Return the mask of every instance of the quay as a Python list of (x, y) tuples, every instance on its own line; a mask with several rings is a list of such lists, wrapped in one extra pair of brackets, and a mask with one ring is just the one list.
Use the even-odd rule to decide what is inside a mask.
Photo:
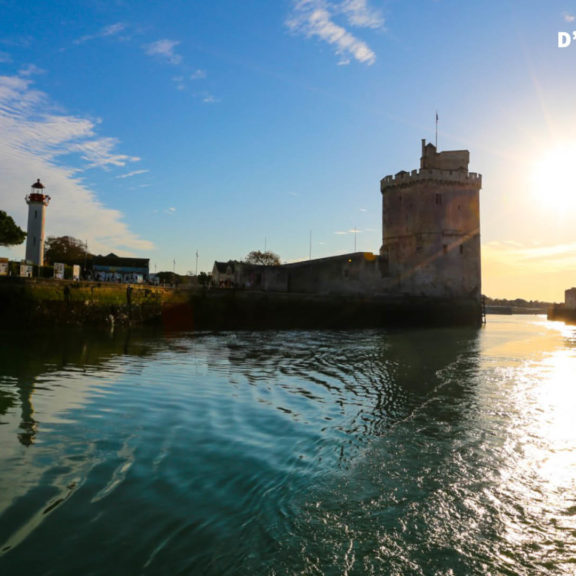
[(121, 326), (156, 325), (168, 330), (315, 329), (373, 328), (395, 326), (423, 326), (480, 325), (481, 313), (480, 304), (474, 299), (458, 299), (350, 295), (332, 294), (271, 293), (263, 291), (195, 288), (177, 289), (151, 286), (4, 278), (0, 282), (0, 315), (4, 325), (32, 329), (65, 326)]

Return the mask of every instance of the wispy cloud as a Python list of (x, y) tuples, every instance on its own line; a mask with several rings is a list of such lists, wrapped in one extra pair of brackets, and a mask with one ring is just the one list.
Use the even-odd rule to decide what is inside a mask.
[[(378, 12), (368, 7), (367, 0), (343, 0), (339, 2), (330, 2), (326, 0), (293, 0), (293, 11), (286, 23), (288, 27), (292, 32), (303, 35), (309, 38), (318, 38), (332, 46), (340, 59), (339, 64), (347, 64), (353, 59), (364, 64), (371, 65), (376, 61), (376, 56), (372, 49), (362, 40), (353, 35), (345, 26), (364, 28), (381, 28), (385, 22)], [(345, 22), (336, 23), (337, 18)]]
[(573, 15), (573, 14), (565, 12), (563, 15), (563, 20), (568, 23), (571, 23), (575, 21), (576, 20), (576, 16)]
[(519, 297), (562, 302), (564, 289), (576, 285), (576, 243), (569, 243), (553, 245), (528, 245), (517, 242), (498, 242), (494, 241), (482, 245), (483, 292), (496, 297)]
[(204, 80), (207, 76), (206, 70), (198, 69), (190, 74), (180, 74), (172, 79), (175, 84), (177, 89), (182, 91), (186, 90), (188, 81), (196, 82), (197, 81)]
[(117, 37), (123, 33), (126, 29), (126, 25), (122, 23), (116, 23), (104, 27), (95, 33), (83, 36), (75, 40), (73, 43), (79, 45), (91, 41), (102, 38), (111, 37)]
[(344, 0), (340, 5), (340, 9), (347, 18), (350, 24), (357, 27), (364, 27), (376, 29), (383, 27), (384, 23), (384, 19), (379, 12), (369, 7), (367, 0)]
[(35, 65), (34, 64), (30, 64), (23, 68), (19, 71), (19, 76), (24, 77), (30, 77), (36, 75), (44, 74), (44, 70), (43, 70)]
[(190, 73), (189, 79), (192, 80), (198, 80), (205, 79), (207, 76), (206, 70), (198, 69), (191, 74)]
[(208, 94), (203, 97), (202, 102), (208, 104), (212, 104), (219, 103), (221, 100), (210, 94)]
[(358, 233), (362, 233), (362, 230), (353, 228), (355, 229), (350, 229), (346, 231), (338, 231), (334, 232), (334, 234), (339, 235), (349, 235)]
[(143, 169), (141, 170), (137, 170), (129, 172), (125, 174), (118, 175), (116, 178), (120, 179), (124, 179), (132, 177), (137, 175), (144, 174), (149, 172), (149, 170)]
[(176, 87), (176, 89), (182, 91), (186, 89), (185, 78), (185, 77), (181, 75), (171, 78), (174, 83)]
[(171, 64), (176, 65), (180, 64), (182, 61), (182, 57), (176, 52), (176, 48), (181, 42), (167, 39), (163, 39), (144, 46), (146, 54), (164, 59)]
[(8, 63), (12, 62), (12, 59), (10, 55), (4, 52), (0, 52), (0, 63)]
[(572, 243), (553, 245), (545, 245), (527, 246), (521, 243), (515, 242), (492, 242), (483, 246), (483, 254), (493, 260), (504, 263), (512, 267), (532, 267), (536, 270), (564, 270), (568, 268), (576, 269), (576, 243)]
[[(47, 235), (70, 235), (88, 240), (92, 250), (102, 252), (114, 250), (122, 251), (149, 250), (153, 248), (152, 243), (131, 232), (124, 222), (122, 213), (104, 206), (82, 180), (82, 173), (87, 168), (117, 168), (137, 160), (135, 156), (117, 153), (118, 140), (97, 134), (98, 123), (90, 119), (65, 114), (58, 110), (44, 93), (35, 89), (30, 78), (23, 76), (0, 76), (0, 172), (2, 176), (0, 188), (3, 209), (12, 215), (20, 226), (25, 226), (27, 209), (22, 197), (35, 178), (41, 178), (52, 197), (47, 220)], [(11, 249), (16, 252), (23, 247)]]
[[(188, 83), (205, 79), (208, 76), (206, 70), (198, 68), (191, 72), (189, 67), (185, 66), (183, 57), (178, 51), (181, 41), (164, 38), (155, 41), (143, 44), (140, 47), (146, 55), (168, 63), (176, 67), (179, 74), (171, 78), (177, 90), (182, 91), (186, 90)], [(104, 27), (95, 33), (83, 36), (74, 41), (74, 44), (78, 45), (102, 38), (113, 37), (127, 41), (131, 39), (127, 32), (129, 27), (123, 23), (117, 23)], [(3, 53), (0, 52), (0, 63), (2, 63), (2, 57)]]
[(106, 37), (107, 36), (114, 36), (119, 34), (125, 30), (126, 28), (125, 24), (121, 23), (115, 23), (117, 24), (110, 25), (106, 27), (102, 30), (102, 36)]
[(87, 161), (87, 168), (101, 168), (113, 166), (118, 167), (123, 167), (132, 162), (136, 162), (141, 159), (138, 157), (115, 153), (114, 150), (119, 143), (118, 139), (107, 137), (102, 137), (84, 142), (79, 142), (70, 146), (69, 150), (79, 152), (83, 160)]
[[(554, 245), (526, 245), (515, 242), (491, 242), (482, 246), (482, 252), (483, 268), (486, 272), (487, 277), (512, 279), (523, 277), (532, 278), (531, 282), (535, 283), (542, 281), (552, 284), (552, 278), (563, 275), (572, 276), (571, 280), (566, 282), (574, 284), (576, 280), (576, 253), (576, 243), (570, 243)], [(561, 284), (562, 289), (569, 287)]]

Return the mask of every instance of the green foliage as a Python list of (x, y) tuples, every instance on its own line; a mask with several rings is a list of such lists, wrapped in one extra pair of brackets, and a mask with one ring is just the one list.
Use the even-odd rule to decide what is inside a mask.
[(211, 279), (211, 275), (210, 275), (205, 272), (200, 272), (198, 275), (197, 280), (198, 278), (198, 283), (203, 286), (207, 286), (210, 283)]
[(51, 264), (58, 263), (62, 263), (70, 265), (75, 264), (84, 264), (87, 258), (92, 258), (91, 254), (87, 253), (85, 243), (79, 239), (69, 236), (54, 237), (50, 235), (45, 242), (45, 262)]
[(26, 236), (25, 232), (17, 226), (12, 217), (3, 211), (0, 211), (0, 246), (12, 246), (21, 244), (24, 240)]
[(259, 265), (280, 265), (280, 257), (276, 254), (270, 251), (251, 251), (245, 259), (246, 264), (247, 263)]
[(53, 278), (54, 271), (52, 266), (44, 266), (42, 267), (35, 267), (36, 276), (39, 278)]
[(174, 285), (179, 284), (183, 282), (183, 278), (179, 275), (173, 272), (169, 271), (161, 271), (156, 274), (161, 284)]

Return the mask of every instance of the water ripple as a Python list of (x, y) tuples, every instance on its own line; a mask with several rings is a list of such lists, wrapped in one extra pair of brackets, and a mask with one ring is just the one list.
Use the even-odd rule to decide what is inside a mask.
[(562, 331), (540, 320), (504, 318), (484, 330), (310, 331), (184, 334), (165, 336), (112, 335), (107, 340), (70, 338), (36, 347), (47, 357), (18, 357), (16, 345), (1, 353), (4, 368), (0, 378), (0, 569), (1, 573), (88, 574), (117, 573), (235, 575), (389, 574), (394, 575), (573, 574), (576, 552), (576, 435), (571, 424), (576, 404), (571, 377), (576, 367), (574, 331)]

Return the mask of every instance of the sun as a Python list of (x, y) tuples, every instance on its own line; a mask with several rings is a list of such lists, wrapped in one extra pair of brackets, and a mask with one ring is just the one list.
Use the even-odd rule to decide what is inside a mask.
[(533, 165), (532, 178), (533, 195), (538, 202), (549, 208), (562, 211), (576, 208), (576, 141), (557, 145), (544, 153)]

